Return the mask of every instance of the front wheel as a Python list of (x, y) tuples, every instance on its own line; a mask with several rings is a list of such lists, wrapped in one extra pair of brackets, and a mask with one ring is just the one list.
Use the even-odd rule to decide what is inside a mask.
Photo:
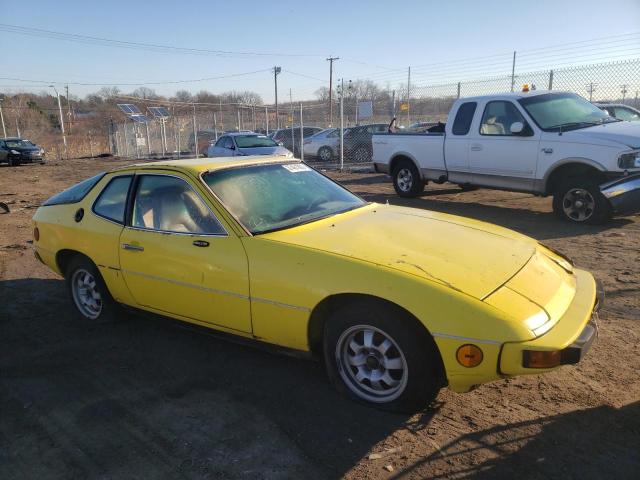
[(333, 383), (340, 392), (353, 399), (384, 410), (399, 412), (413, 412), (426, 406), (435, 398), (442, 385), (441, 363), (435, 342), (427, 332), (414, 325), (405, 312), (385, 304), (370, 304), (363, 302), (345, 306), (335, 311), (328, 320), (324, 340), (324, 355), (328, 374)]
[(11, 166), (19, 166), (21, 163), (19, 158), (10, 156), (8, 159), (8, 165)]
[(423, 192), (425, 185), (416, 166), (411, 161), (403, 160), (395, 168), (392, 175), (393, 179), (394, 188), (397, 194), (402, 197), (414, 197)]
[(554, 212), (558, 217), (573, 223), (590, 224), (601, 224), (609, 220), (612, 214), (612, 210), (610, 205), (607, 200), (601, 192), (596, 182), (590, 178), (584, 177), (579, 177), (575, 178), (570, 178), (560, 183), (554, 194), (553, 203), (553, 208)]

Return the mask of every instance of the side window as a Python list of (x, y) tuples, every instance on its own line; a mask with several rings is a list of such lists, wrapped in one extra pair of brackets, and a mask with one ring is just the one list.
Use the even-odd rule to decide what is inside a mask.
[(622, 120), (629, 121), (636, 121), (640, 120), (640, 115), (627, 109), (619, 107), (614, 107), (613, 109), (615, 113), (615, 117)]
[(484, 111), (481, 124), (480, 131), (481, 135), (492, 135), (507, 136), (511, 135), (510, 126), (515, 122), (521, 122), (525, 125), (525, 120), (515, 106), (510, 101), (492, 101), (487, 104)]
[(224, 144), (226, 140), (227, 137), (225, 136), (221, 136), (215, 144), (216, 147), (219, 147), (224, 148)]
[(200, 197), (189, 185), (186, 181), (175, 177), (163, 175), (145, 175), (140, 177), (134, 201), (132, 220), (132, 226), (142, 228), (169, 232), (199, 234), (225, 234), (226, 232)]
[(130, 176), (119, 176), (111, 179), (96, 200), (93, 206), (93, 212), (100, 216), (121, 224), (124, 224), (125, 211), (127, 196), (132, 177)]
[(224, 141), (223, 146), (225, 148), (230, 149), (234, 146), (233, 141), (231, 137), (227, 136)]
[(452, 133), (455, 135), (467, 135), (470, 129), (473, 118), (476, 110), (477, 104), (476, 102), (468, 102), (462, 104), (459, 108), (456, 114), (452, 129)]

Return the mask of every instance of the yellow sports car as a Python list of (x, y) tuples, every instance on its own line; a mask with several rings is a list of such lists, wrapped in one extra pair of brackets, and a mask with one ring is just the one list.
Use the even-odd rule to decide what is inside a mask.
[(331, 381), (346, 395), (388, 410), (411, 411), (426, 405), (444, 385), (462, 393), (480, 384), (505, 377), (542, 372), (580, 360), (597, 334), (594, 318), (600, 292), (591, 274), (575, 268), (567, 258), (518, 233), (482, 222), (429, 211), (366, 202), (297, 159), (250, 157), (157, 162), (130, 166), (94, 176), (47, 200), (33, 216), (36, 257), (66, 279), (72, 300), (81, 316), (93, 322), (114, 319), (124, 305), (324, 358)]

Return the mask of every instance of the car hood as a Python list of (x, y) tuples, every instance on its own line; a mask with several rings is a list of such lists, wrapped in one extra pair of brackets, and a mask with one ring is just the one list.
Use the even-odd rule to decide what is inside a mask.
[(276, 146), (272, 147), (266, 147), (244, 148), (239, 148), (243, 155), (286, 155), (290, 153), (287, 149), (281, 146)]
[(34, 146), (36, 147), (7, 147), (11, 150), (13, 150), (18, 151), (23, 153), (38, 152), (40, 151), (40, 147)]
[(569, 131), (562, 133), (569, 139), (583, 143), (593, 143), (594, 139), (621, 144), (630, 148), (640, 148), (640, 122), (635, 122), (619, 121), (590, 127), (578, 130)]
[(537, 244), (534, 240), (509, 230), (470, 219), (417, 209), (377, 204), (372, 204), (359, 209), (300, 226), (263, 235), (263, 238), (349, 257), (400, 271), (436, 282), (479, 299), (483, 299), (509, 280), (526, 264), (536, 251)]

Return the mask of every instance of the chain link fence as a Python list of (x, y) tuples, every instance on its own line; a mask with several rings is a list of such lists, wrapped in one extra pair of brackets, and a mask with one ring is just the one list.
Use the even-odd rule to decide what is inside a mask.
[[(420, 84), (406, 84), (395, 89), (381, 87), (370, 81), (359, 81), (358, 88), (338, 90), (331, 109), (328, 100), (280, 103), (277, 107), (272, 105), (224, 104), (183, 104), (150, 100), (136, 100), (137, 105), (144, 111), (150, 106), (165, 105), (171, 116), (162, 120), (148, 116), (149, 121), (143, 124), (130, 119), (110, 120), (108, 142), (112, 154), (129, 158), (180, 158), (207, 155), (207, 149), (228, 132), (250, 131), (272, 136), (275, 141), (281, 143), (298, 157), (324, 168), (353, 168), (370, 166), (373, 133), (386, 132), (391, 119), (396, 118), (396, 127), (408, 131), (422, 131), (438, 122), (446, 122), (449, 110), (457, 98), (521, 90), (523, 84), (528, 84), (531, 89), (571, 91), (594, 101), (623, 103), (640, 108), (638, 93), (640, 89), (640, 59), (626, 61), (530, 72), (514, 72), (514, 74), (438, 85)], [(340, 128), (345, 139), (340, 142)]]

